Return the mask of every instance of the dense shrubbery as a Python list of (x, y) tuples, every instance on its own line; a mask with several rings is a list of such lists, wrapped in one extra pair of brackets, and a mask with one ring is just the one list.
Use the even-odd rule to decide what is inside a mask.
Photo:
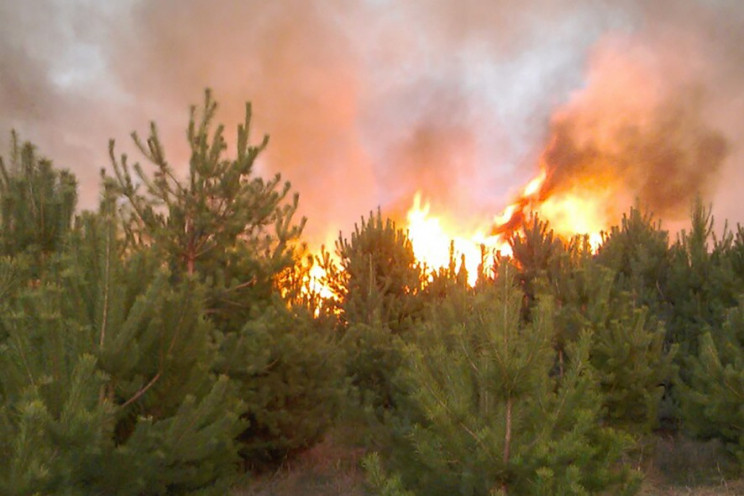
[[(14, 136), (8, 162), (0, 162), (0, 450), (0, 491), (4, 494), (223, 494), (241, 467), (268, 467), (317, 442), (340, 414), (371, 421), (368, 431), (379, 451), (366, 462), (375, 491), (381, 494), (563, 494), (632, 493), (637, 485), (641, 445), (659, 424), (705, 439), (719, 438), (744, 465), (741, 403), (744, 387), (744, 229), (726, 230), (716, 239), (711, 211), (698, 202), (692, 207), (691, 226), (674, 243), (654, 218), (635, 207), (606, 234), (601, 250), (593, 254), (585, 239), (562, 240), (539, 218), (531, 218), (512, 239), (513, 259), (500, 259), (492, 272), (482, 268), (474, 288), (454, 262), (432, 274), (415, 259), (407, 234), (377, 211), (362, 219), (349, 238), (339, 236), (334, 257), (304, 258), (300, 238), (304, 220), (293, 221), (298, 199), (278, 175), (267, 181), (253, 175), (253, 163), (268, 143), (249, 144), (250, 106), (238, 131), (236, 157), (227, 159), (222, 127), (213, 125), (216, 106), (207, 92), (203, 108), (193, 110), (187, 137), (192, 152), (187, 175), (182, 179), (166, 160), (154, 125), (147, 140), (134, 139), (152, 170), (116, 157), (111, 144), (113, 174), (103, 176), (104, 191), (99, 211), (75, 215), (76, 181), (69, 172), (57, 170)], [(324, 301), (301, 287), (312, 263), (323, 266), (336, 299)]]
[(391, 426), (395, 436), (391, 460), (403, 483), (418, 494), (575, 494), (595, 492), (612, 488), (618, 493), (631, 489), (636, 478), (620, 461), (633, 442), (632, 438), (601, 421), (603, 412), (601, 384), (589, 359), (592, 343), (592, 335), (584, 332), (566, 348), (566, 357), (562, 369), (556, 369), (556, 355), (554, 347), (555, 311), (551, 297), (545, 296), (535, 303), (529, 322), (522, 319), (523, 294), (514, 284), (515, 268), (503, 263), (493, 283), (473, 291), (455, 291), (432, 307), (428, 318), (421, 324), (407, 350), (407, 359), (399, 377), (405, 398)]
[(1, 443), (4, 455), (0, 470), (2, 494), (186, 494), (207, 489), (217, 495), (228, 486), (238, 461), (235, 438), (243, 428), (239, 416), (244, 409), (227, 377), (211, 373), (217, 354), (212, 338), (213, 327), (204, 317), (202, 289), (188, 281), (176, 284), (169, 281), (170, 273), (145, 252), (124, 260), (109, 218), (86, 216), (70, 235), (69, 247), (50, 258), (45, 277), (19, 286), (5, 306), (0, 322), (6, 337), (0, 346)]
[(14, 138), (10, 164), (0, 174), (0, 217), (3, 227), (0, 246), (0, 307), (0, 435), (4, 456), (0, 466), (2, 494), (224, 494), (242, 463), (251, 466), (273, 463), (317, 441), (332, 420), (339, 394), (340, 360), (329, 329), (319, 327), (308, 308), (287, 306), (277, 282), (299, 262), (298, 240), (304, 221), (292, 222), (298, 199), (286, 200), (290, 185), (254, 177), (251, 167), (268, 140), (256, 148), (249, 144), (250, 107), (238, 132), (236, 158), (226, 158), (222, 128), (212, 124), (216, 107), (208, 92), (201, 113), (194, 108), (187, 138), (192, 151), (188, 176), (182, 181), (166, 161), (154, 125), (147, 141), (134, 140), (154, 171), (116, 159), (111, 145), (114, 176), (104, 176), (104, 197), (99, 211), (74, 217), (74, 176), (54, 170), (48, 161), (37, 159), (30, 144), (19, 147)]

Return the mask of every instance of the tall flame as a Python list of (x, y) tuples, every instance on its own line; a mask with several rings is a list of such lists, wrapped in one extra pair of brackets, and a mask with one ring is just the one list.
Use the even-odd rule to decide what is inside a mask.
[(412, 243), (414, 254), (418, 260), (425, 263), (428, 268), (436, 269), (448, 266), (450, 259), (450, 246), (454, 247), (454, 254), (459, 258), (463, 255), (469, 283), (474, 285), (478, 274), (478, 267), (481, 263), (482, 253), (481, 246), (485, 247), (490, 251), (496, 251), (504, 255), (511, 255), (511, 250), (506, 238), (500, 235), (489, 234), (487, 227), (467, 233), (462, 232), (455, 227), (455, 222), (443, 215), (435, 216), (430, 214), (430, 203), (422, 201), (422, 194), (418, 191), (414, 197), (413, 204), (407, 215), (408, 236)]
[[(587, 181), (582, 187), (557, 191), (549, 185), (549, 172), (547, 167), (542, 167), (537, 175), (527, 183), (517, 197), (490, 221), (484, 220), (478, 228), (468, 230), (463, 227), (464, 223), (450, 217), (445, 213), (433, 214), (430, 201), (425, 200), (421, 191), (414, 195), (411, 207), (407, 212), (405, 226), (416, 259), (424, 264), (428, 270), (435, 270), (449, 266), (453, 255), (459, 270), (464, 262), (469, 284), (474, 285), (479, 275), (479, 265), (493, 263), (493, 256), (512, 256), (512, 251), (509, 240), (531, 214), (536, 214), (546, 220), (557, 234), (566, 237), (577, 235), (587, 235), (592, 248), (596, 251), (602, 240), (602, 231), (609, 226), (604, 207), (613, 201), (611, 190), (595, 182)], [(307, 282), (308, 289), (324, 298), (330, 298), (333, 292), (323, 284), (325, 273), (321, 267), (314, 265)]]
[(497, 251), (502, 255), (511, 255), (510, 238), (529, 215), (536, 214), (550, 223), (551, 228), (558, 234), (568, 237), (575, 235), (588, 235), (591, 247), (596, 250), (602, 241), (602, 230), (607, 228), (607, 221), (602, 206), (612, 199), (606, 189), (598, 188), (553, 192), (547, 188), (548, 170), (543, 166), (538, 174), (524, 186), (520, 195), (499, 214), (495, 216), (491, 225), (468, 233), (458, 230), (455, 223), (443, 214), (433, 216), (429, 202), (422, 201), (422, 194), (418, 191), (407, 214), (408, 232), (416, 258), (435, 269), (448, 266), (450, 258), (450, 242), (453, 246), (456, 258), (464, 257), (469, 282), (473, 284), (477, 277), (483, 247), (492, 252)]

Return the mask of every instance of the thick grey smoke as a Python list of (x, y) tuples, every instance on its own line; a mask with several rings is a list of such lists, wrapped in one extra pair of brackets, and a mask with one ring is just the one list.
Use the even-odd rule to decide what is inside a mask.
[[(245, 100), (253, 101), (256, 134), (269, 133), (272, 141), (261, 163), (262, 173), (281, 171), (300, 194), (303, 213), (309, 217), (307, 234), (312, 242), (326, 241), (374, 207), (403, 212), (416, 190), (466, 220), (495, 214), (536, 170), (540, 156), (550, 141), (553, 160), (566, 162), (551, 181), (569, 184), (576, 170), (589, 162), (583, 138), (588, 124), (625, 137), (625, 150), (601, 149), (604, 154), (623, 164), (619, 173), (646, 159), (654, 171), (623, 176), (628, 194), (646, 197), (659, 173), (675, 179), (666, 185), (660, 213), (677, 219), (695, 185), (714, 202), (720, 216), (744, 221), (731, 190), (744, 179), (744, 157), (735, 146), (744, 132), (744, 45), (741, 41), (744, 9), (737, 0), (538, 1), (360, 0), (278, 0), (274, 1), (182, 0), (95, 2), (91, 0), (0, 2), (0, 133), (14, 127), (60, 165), (73, 169), (81, 180), (83, 206), (96, 205), (98, 170), (107, 164), (106, 143), (113, 137), (122, 151), (131, 151), (128, 135), (131, 130), (146, 131), (149, 119), (158, 122), (173, 164), (185, 163), (184, 136), (189, 104), (200, 103), (204, 87), (211, 87), (221, 105), (220, 119), (230, 127), (239, 121)], [(684, 160), (634, 158), (644, 148), (664, 154), (685, 153)], [(576, 163), (567, 161), (567, 145), (578, 150)]]

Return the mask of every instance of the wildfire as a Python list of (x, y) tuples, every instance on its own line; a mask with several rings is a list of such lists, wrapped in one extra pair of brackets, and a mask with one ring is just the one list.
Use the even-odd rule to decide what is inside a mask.
[[(467, 223), (451, 218), (445, 213), (433, 214), (430, 202), (426, 201), (421, 192), (417, 192), (407, 213), (405, 225), (416, 258), (425, 265), (428, 270), (435, 270), (449, 266), (452, 254), (458, 267), (464, 263), (470, 285), (476, 284), (480, 263), (491, 264), (494, 256), (512, 256), (509, 240), (531, 214), (538, 214), (557, 234), (568, 238), (575, 235), (587, 235), (592, 248), (596, 251), (602, 240), (601, 230), (606, 229), (608, 223), (605, 207), (613, 201), (611, 190), (591, 181), (583, 182), (583, 188), (564, 189), (554, 192), (547, 184), (549, 174), (546, 167), (542, 167), (536, 177), (529, 181), (511, 204), (491, 220), (485, 219), (477, 228), (468, 230), (464, 228)], [(306, 283), (309, 290), (323, 298), (332, 298), (333, 292), (322, 283), (326, 275), (320, 266), (313, 266)]]
[(450, 259), (450, 245), (454, 247), (454, 254), (459, 258), (465, 256), (465, 266), (470, 284), (474, 284), (477, 278), (478, 266), (481, 262), (481, 247), (485, 246), (489, 251), (496, 251), (504, 255), (511, 255), (511, 249), (506, 239), (503, 235), (488, 234), (488, 228), (476, 230), (470, 233), (461, 233), (455, 226), (454, 221), (443, 216), (434, 216), (430, 214), (430, 203), (422, 203), (422, 197), (420, 192), (414, 196), (413, 205), (407, 214), (407, 222), (408, 236), (411, 241), (416, 258), (425, 263), (428, 268), (436, 269), (448, 266)]
[(469, 281), (472, 285), (477, 277), (477, 269), (481, 261), (481, 246), (485, 247), (489, 252), (497, 252), (502, 255), (512, 255), (508, 240), (530, 214), (535, 213), (548, 222), (556, 233), (568, 237), (579, 234), (588, 235), (591, 246), (596, 250), (601, 242), (601, 231), (606, 228), (607, 221), (602, 206), (613, 199), (601, 190), (571, 191), (549, 194), (545, 189), (548, 171), (543, 167), (536, 177), (529, 181), (515, 201), (506, 207), (502, 213), (494, 218), (492, 224), (468, 233), (460, 232), (452, 220), (443, 215), (432, 215), (429, 202), (423, 202), (421, 193), (416, 193), (407, 215), (408, 232), (416, 257), (433, 269), (448, 266), (450, 258), (450, 241), (453, 245), (457, 260), (464, 256)]
[(325, 270), (319, 265), (313, 265), (310, 270), (305, 281), (305, 286), (308, 293), (318, 295), (321, 299), (326, 300), (331, 299), (335, 296), (332, 290), (325, 283), (327, 275)]
[(596, 193), (592, 196), (575, 193), (567, 193), (557, 197), (548, 197), (540, 206), (540, 213), (542, 217), (549, 221), (551, 226), (556, 232), (569, 235), (574, 234), (588, 235), (591, 248), (596, 252), (602, 241), (601, 231), (606, 228), (606, 221), (602, 213), (606, 201), (612, 201), (603, 195)]

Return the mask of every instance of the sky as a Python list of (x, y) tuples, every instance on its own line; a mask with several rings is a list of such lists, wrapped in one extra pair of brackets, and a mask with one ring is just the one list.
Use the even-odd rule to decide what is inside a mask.
[(593, 179), (611, 177), (619, 186), (611, 203), (612, 214), (625, 210), (638, 197), (671, 226), (684, 220), (695, 194), (710, 202), (719, 221), (744, 222), (739, 190), (744, 184), (744, 33), (744, 4), (738, 0), (356, 0), (124, 0), (105, 2), (90, 0), (0, 0), (0, 134), (15, 129), (60, 167), (71, 169), (79, 179), (81, 208), (96, 208), (101, 168), (109, 169), (108, 140), (116, 140), (116, 151), (140, 160), (129, 137), (132, 130), (144, 135), (156, 121), (173, 168), (185, 170), (189, 106), (202, 102), (204, 89), (211, 88), (220, 106), (218, 120), (227, 124), (227, 136), (232, 138), (247, 101), (252, 102), (254, 143), (268, 133), (271, 142), (256, 167), (259, 175), (281, 174), (300, 195), (300, 213), (308, 217), (305, 238), (313, 244), (330, 241), (377, 207), (396, 216), (408, 209), (417, 190), (432, 202), (432, 210), (445, 210), (465, 223), (496, 215), (545, 162), (555, 170), (549, 186), (557, 191), (591, 185)]

